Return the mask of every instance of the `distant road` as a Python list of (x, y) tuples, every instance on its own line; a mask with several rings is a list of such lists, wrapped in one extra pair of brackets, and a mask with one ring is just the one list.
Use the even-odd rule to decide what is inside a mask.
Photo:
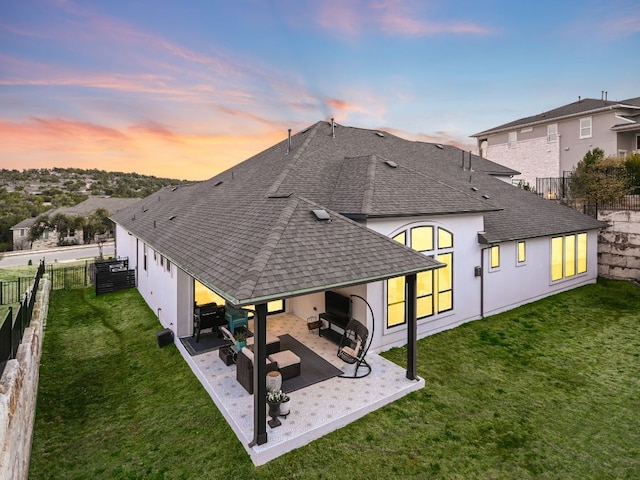
[[(1, 254), (0, 263), (0, 268), (28, 265), (30, 259), (35, 266), (43, 257), (46, 263), (63, 262), (71, 262), (77, 260), (93, 258), (99, 255), (99, 250), (98, 246), (94, 244), (89, 245), (73, 246), (39, 250), (28, 250)], [(114, 256), (115, 247), (113, 242), (103, 244), (103, 256)]]

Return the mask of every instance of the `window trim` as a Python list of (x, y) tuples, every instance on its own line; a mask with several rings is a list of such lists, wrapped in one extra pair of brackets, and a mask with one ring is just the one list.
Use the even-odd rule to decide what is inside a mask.
[[(551, 124), (547, 125), (547, 143), (556, 143), (558, 138), (558, 123), (553, 123), (555, 124)], [(551, 130), (552, 127), (555, 127), (555, 131), (553, 133)]]
[(509, 132), (508, 133), (508, 148), (515, 148), (515, 147), (517, 143), (517, 131), (511, 131)]
[[(592, 136), (592, 117), (590, 116), (588, 117), (584, 117), (579, 119), (579, 137), (580, 139), (591, 138)], [(588, 120), (589, 125), (587, 126), (589, 127), (583, 126), (583, 121), (587, 121)], [(588, 134), (583, 134), (583, 131), (587, 129), (588, 128)]]

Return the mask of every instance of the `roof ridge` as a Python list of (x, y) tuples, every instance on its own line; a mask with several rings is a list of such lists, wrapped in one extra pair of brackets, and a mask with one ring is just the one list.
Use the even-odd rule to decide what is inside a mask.
[[(237, 294), (237, 298), (247, 298), (251, 297), (255, 289), (257, 282), (268, 263), (268, 262), (288, 225), (289, 221), (294, 213), (301, 200), (297, 197), (289, 197), (285, 199), (288, 203), (282, 210), (275, 223), (271, 228), (266, 238), (259, 251), (256, 255), (251, 266), (246, 272), (245, 279), (238, 288)], [(269, 199), (269, 201), (273, 201), (277, 199)]]
[(367, 166), (366, 179), (366, 184), (363, 193), (362, 209), (362, 213), (366, 214), (370, 213), (373, 202), (374, 189), (375, 185), (375, 179), (377, 171), (377, 161), (379, 157), (375, 154), (371, 154), (373, 155), (369, 155), (369, 165)]
[(308, 137), (298, 149), (286, 166), (282, 170), (280, 174), (276, 179), (267, 192), (266, 196), (274, 196), (295, 165), (302, 154), (306, 149), (311, 141), (315, 136), (319, 127), (319, 123), (317, 123), (312, 127)]

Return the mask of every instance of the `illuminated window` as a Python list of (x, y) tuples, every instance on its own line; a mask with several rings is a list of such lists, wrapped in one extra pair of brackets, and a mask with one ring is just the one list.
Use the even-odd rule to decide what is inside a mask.
[[(194, 300), (197, 305), (201, 305), (209, 303), (215, 303), (218, 305), (225, 305), (226, 301), (220, 296), (198, 281), (194, 281)], [(270, 314), (280, 313), (285, 311), (285, 300), (275, 300), (267, 303), (267, 313)], [(248, 306), (241, 307), (250, 310), (255, 310), (255, 305), (246, 305)]]
[(492, 246), (490, 249), (490, 266), (492, 269), (499, 268), (500, 266), (500, 247), (496, 245), (497, 246)]
[(517, 243), (517, 263), (524, 263), (526, 260), (526, 242), (522, 241), (521, 241)]
[(569, 235), (562, 237), (554, 237), (551, 241), (551, 280), (556, 281), (565, 278), (569, 278), (587, 271), (587, 233), (581, 233), (576, 235)]
[(577, 235), (577, 274), (585, 273), (587, 270), (587, 233), (582, 233)]
[[(441, 312), (453, 309), (453, 250), (453, 236), (451, 232), (442, 228), (431, 226), (418, 226), (399, 233), (392, 238), (400, 243), (407, 245), (407, 239), (412, 249), (433, 255), (435, 259), (447, 266), (440, 269), (417, 273), (416, 278), (417, 308), (416, 314), (418, 318), (425, 318)], [(387, 281), (387, 326), (392, 327), (406, 323), (405, 314), (405, 277), (399, 277)]]

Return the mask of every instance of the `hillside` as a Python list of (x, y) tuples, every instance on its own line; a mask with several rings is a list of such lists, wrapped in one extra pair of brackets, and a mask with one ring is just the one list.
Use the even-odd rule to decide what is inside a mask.
[(55, 168), (51, 169), (34, 169), (16, 170), (0, 169), (0, 251), (11, 250), (11, 227), (26, 218), (35, 217), (53, 208), (74, 205), (92, 196), (135, 197), (143, 198), (165, 186), (194, 182), (189, 181), (142, 175), (135, 173), (111, 172), (94, 169), (88, 170), (73, 168)]

